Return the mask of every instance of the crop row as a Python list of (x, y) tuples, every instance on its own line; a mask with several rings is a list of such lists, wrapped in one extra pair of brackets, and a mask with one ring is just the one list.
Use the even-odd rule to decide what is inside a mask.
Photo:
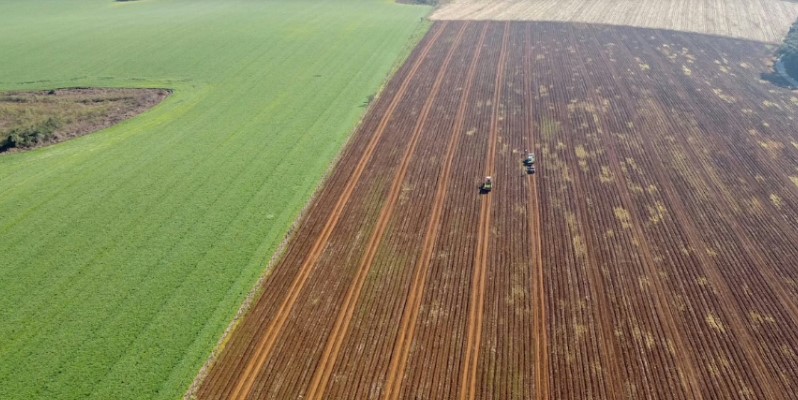
[[(798, 254), (798, 193), (794, 129), (788, 122), (798, 109), (798, 99), (752, 80), (767, 49), (760, 44), (653, 30), (546, 23), (438, 22), (369, 113), (264, 286), (263, 294), (236, 331), (205, 383), (200, 397), (317, 398), (558, 398), (657, 398), (666, 399), (771, 398), (788, 392), (798, 376), (794, 350), (798, 341), (798, 279), (790, 264)], [(538, 153), (538, 174), (528, 176), (520, 163), (527, 149)], [(485, 174), (495, 177), (492, 193), (479, 196), (477, 187)]]

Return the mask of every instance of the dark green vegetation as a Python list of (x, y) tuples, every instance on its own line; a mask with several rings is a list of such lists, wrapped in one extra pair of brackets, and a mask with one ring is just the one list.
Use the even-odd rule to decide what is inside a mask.
[(0, 157), (0, 377), (1, 399), (176, 399), (184, 393), (365, 110), (362, 103), (377, 90), (427, 26), (420, 18), (430, 9), (379, 0), (294, 1), (239, 1), (155, 0), (121, 3), (104, 0), (0, 1), (0, 91), (28, 91), (62, 87), (157, 87), (174, 89), (172, 96), (148, 112), (103, 131), (40, 149)]
[(798, 21), (791, 27), (791, 28), (780, 50), (780, 55), (786, 69), (786, 72), (794, 79), (798, 79)]
[(163, 100), (170, 92), (160, 89), (63, 89), (35, 92), (10, 92), (0, 94), (0, 152), (16, 149), (28, 149), (43, 145), (56, 143), (74, 137), (100, 130), (145, 111)]

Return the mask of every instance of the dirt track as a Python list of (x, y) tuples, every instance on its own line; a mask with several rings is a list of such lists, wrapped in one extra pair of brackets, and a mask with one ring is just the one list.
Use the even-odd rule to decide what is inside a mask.
[[(757, 80), (769, 50), (757, 43), (665, 31), (551, 23), (442, 22), (435, 25), (374, 106), (309, 211), (283, 258), (265, 281), (262, 295), (235, 331), (198, 392), (198, 398), (575, 399), (686, 399), (793, 398), (798, 381), (798, 269), (798, 139), (796, 95)], [(538, 153), (538, 174), (526, 175), (521, 165), (524, 148)], [(482, 197), (476, 189), (484, 175), (495, 176), (496, 190)]]

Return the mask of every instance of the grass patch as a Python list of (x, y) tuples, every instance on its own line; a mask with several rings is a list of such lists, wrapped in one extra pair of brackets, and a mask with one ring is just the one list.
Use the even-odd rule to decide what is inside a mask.
[(174, 93), (146, 114), (94, 134), (38, 149), (0, 156), (0, 397), (4, 399), (177, 399), (185, 392), (297, 216), (366, 109), (361, 104), (377, 91), (411, 40), (429, 25), (421, 19), (430, 8), (404, 6), (381, 0), (294, 1), (204, 0), (138, 1), (134, 7), (107, 0), (0, 1), (0, 91), (34, 91), (57, 87), (174, 88)]
[(130, 118), (143, 112), (156, 105), (168, 96), (169, 91), (161, 89), (60, 89), (34, 92), (14, 92), (0, 93), (0, 152), (19, 151), (56, 143), (103, 129)]

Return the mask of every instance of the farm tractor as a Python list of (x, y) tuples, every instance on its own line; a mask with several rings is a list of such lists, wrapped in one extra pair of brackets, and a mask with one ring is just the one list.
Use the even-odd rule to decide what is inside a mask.
[(486, 176), (484, 181), (483, 182), (480, 187), (480, 192), (484, 194), (488, 193), (492, 190), (493, 186), (492, 179), (490, 176)]
[(535, 161), (536, 161), (534, 153), (527, 152), (527, 156), (524, 160), (523, 163), (526, 168), (526, 172), (529, 174), (533, 174), (536, 172), (535, 167)]

